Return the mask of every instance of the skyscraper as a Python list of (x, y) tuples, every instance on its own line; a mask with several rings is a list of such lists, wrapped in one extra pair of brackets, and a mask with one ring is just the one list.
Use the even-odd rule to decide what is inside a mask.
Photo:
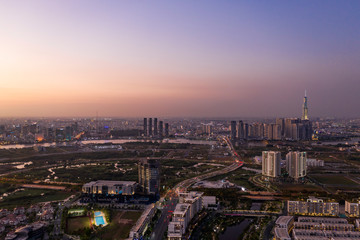
[(139, 183), (142, 189), (143, 193), (151, 195), (159, 195), (160, 181), (159, 164), (157, 160), (151, 159), (144, 159), (139, 161), (138, 169)]
[(165, 123), (165, 137), (169, 137), (169, 124), (167, 123)]
[(306, 171), (306, 162), (307, 156), (306, 152), (289, 152), (286, 156), (286, 167), (287, 171), (289, 174), (289, 176), (297, 180), (300, 178), (305, 177), (307, 172)]
[(244, 139), (248, 139), (249, 135), (249, 124), (245, 123), (244, 126)]
[(307, 99), (306, 90), (305, 93), (303, 106), (302, 119), (303, 120), (309, 120), (308, 116), (308, 112)]
[(281, 159), (281, 153), (276, 151), (263, 151), (262, 154), (262, 175), (268, 177), (275, 178), (281, 175), (281, 167), (280, 163)]
[(152, 133), (152, 118), (149, 118), (148, 124), (149, 122), (148, 127), (148, 135), (150, 138), (153, 134)]
[(236, 139), (236, 121), (231, 121), (230, 130), (230, 137), (232, 141), (235, 141)]
[(154, 133), (153, 133), (156, 138), (158, 135), (158, 119), (156, 118), (154, 118)]
[(276, 124), (280, 125), (281, 131), (281, 136), (283, 137), (285, 133), (285, 119), (283, 118), (277, 118), (276, 120)]
[(158, 134), (160, 138), (162, 138), (164, 134), (163, 129), (163, 121), (159, 121), (159, 129), (157, 130), (159, 130)]
[(244, 125), (243, 121), (240, 120), (238, 123), (237, 135), (238, 139), (243, 139), (244, 137)]
[(144, 136), (147, 136), (148, 132), (147, 125), (147, 118), (144, 118), (143, 123), (143, 128)]

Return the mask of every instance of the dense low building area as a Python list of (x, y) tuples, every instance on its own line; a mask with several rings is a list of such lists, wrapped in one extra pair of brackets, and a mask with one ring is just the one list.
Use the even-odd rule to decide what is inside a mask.
[(358, 227), (353, 224), (348, 223), (347, 219), (339, 218), (309, 217), (297, 217), (297, 221), (294, 221), (295, 218), (292, 216), (280, 216), (276, 222), (276, 226), (274, 230), (276, 240), (315, 240), (319, 239), (324, 240), (341, 240), (360, 239), (360, 232), (355, 229)]
[(331, 215), (335, 216), (339, 215), (339, 203), (335, 202), (324, 202), (324, 200), (310, 196), (308, 200), (306, 201), (288, 201), (287, 204), (287, 209), (290, 214), (295, 214), (314, 215)]

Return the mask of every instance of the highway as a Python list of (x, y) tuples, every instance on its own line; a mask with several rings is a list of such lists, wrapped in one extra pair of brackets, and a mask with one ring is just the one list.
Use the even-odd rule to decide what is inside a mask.
[(166, 230), (172, 214), (178, 201), (177, 192), (186, 192), (189, 187), (194, 184), (205, 179), (228, 173), (237, 169), (243, 166), (244, 162), (240, 158), (240, 157), (235, 150), (231, 142), (228, 137), (223, 137), (222, 140), (226, 142), (230, 152), (234, 158), (234, 163), (220, 170), (208, 173), (185, 180), (179, 183), (171, 190), (166, 194), (166, 198), (170, 199), (164, 203), (164, 209), (162, 209), (162, 212), (158, 222), (155, 226), (154, 230), (151, 237), (151, 240), (162, 240), (164, 234)]

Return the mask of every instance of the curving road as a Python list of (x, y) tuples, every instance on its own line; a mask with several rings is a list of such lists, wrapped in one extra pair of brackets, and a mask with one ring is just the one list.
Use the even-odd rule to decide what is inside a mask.
[(228, 173), (237, 169), (243, 166), (244, 162), (240, 158), (228, 137), (221, 138), (226, 142), (231, 153), (234, 158), (234, 163), (222, 169), (185, 180), (179, 183), (165, 196), (171, 199), (165, 202), (165, 206), (162, 212), (159, 220), (155, 227), (150, 240), (162, 240), (172, 214), (178, 201), (178, 197), (176, 193), (180, 191), (187, 191), (187, 188), (196, 183), (205, 179)]

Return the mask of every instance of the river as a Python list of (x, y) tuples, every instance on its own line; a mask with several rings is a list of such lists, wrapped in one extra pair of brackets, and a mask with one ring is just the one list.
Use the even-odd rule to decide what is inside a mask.
[(227, 227), (224, 233), (223, 233), (219, 236), (219, 240), (238, 240), (241, 235), (244, 231), (250, 224), (253, 220), (248, 218), (247, 218), (240, 223), (236, 225)]
[[(131, 142), (155, 142), (158, 140), (149, 140), (129, 139), (114, 139), (110, 140), (86, 140), (75, 142), (70, 142), (64, 143), (66, 142), (58, 143), (54, 142), (50, 143), (27, 144), (18, 144), (4, 145), (0, 146), (0, 149), (17, 149), (37, 147), (65, 146), (69, 146), (77, 144), (104, 144), (108, 143), (117, 144), (121, 144)], [(216, 144), (216, 141), (199, 140), (181, 139), (171, 139), (167, 140), (162, 140), (162, 142), (169, 143), (188, 143), (193, 144), (208, 145), (212, 145)]]

